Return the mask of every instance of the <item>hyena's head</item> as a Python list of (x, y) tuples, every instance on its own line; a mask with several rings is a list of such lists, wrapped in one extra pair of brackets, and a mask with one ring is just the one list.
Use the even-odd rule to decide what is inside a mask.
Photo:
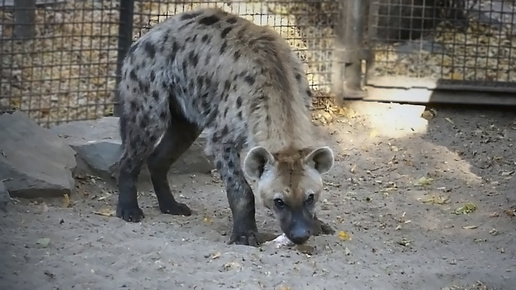
[(323, 147), (313, 150), (291, 150), (284, 152), (273, 154), (263, 147), (254, 147), (249, 151), (244, 160), (244, 171), (251, 178), (257, 180), (257, 190), (254, 194), (262, 201), (263, 205), (273, 211), (279, 222), (282, 230), (291, 241), (297, 244), (301, 244), (308, 240), (311, 235), (315, 217), (315, 204), (319, 200), (323, 186), (321, 175), (327, 172), (332, 168), (334, 161), (333, 151), (328, 147)]

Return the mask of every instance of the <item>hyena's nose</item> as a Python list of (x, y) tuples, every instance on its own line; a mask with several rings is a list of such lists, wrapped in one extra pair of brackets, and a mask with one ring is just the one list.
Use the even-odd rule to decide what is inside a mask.
[(299, 245), (302, 244), (308, 240), (311, 234), (310, 230), (304, 227), (296, 227), (290, 231), (290, 240), (294, 243)]

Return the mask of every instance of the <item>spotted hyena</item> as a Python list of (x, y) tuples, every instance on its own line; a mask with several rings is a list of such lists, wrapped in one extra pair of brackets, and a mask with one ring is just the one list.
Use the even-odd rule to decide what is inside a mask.
[[(330, 229), (322, 225), (315, 215), (314, 208), (323, 188), (321, 176), (333, 167), (334, 155), (329, 147), (315, 145), (309, 113), (311, 94), (301, 62), (282, 38), (271, 29), (255, 25), (244, 19), (215, 8), (202, 8), (178, 14), (155, 26), (132, 45), (124, 61), (119, 88), (123, 109), (120, 119), (120, 128), (123, 145), (118, 181), (119, 193), (117, 216), (127, 221), (139, 222), (144, 216), (137, 202), (136, 182), (143, 163), (147, 163), (160, 210), (164, 213), (191, 216), (190, 207), (176, 201), (171, 192), (167, 178), (169, 168), (189, 147), (204, 129), (207, 134), (206, 153), (211, 155), (225, 185), (233, 219), (233, 228), (230, 243), (255, 245), (259, 243), (255, 218), (255, 196), (268, 208), (274, 212), (283, 231), (290, 240), (298, 244), (305, 242), (312, 235)], [(257, 190), (255, 195), (245, 178), (257, 181)]]

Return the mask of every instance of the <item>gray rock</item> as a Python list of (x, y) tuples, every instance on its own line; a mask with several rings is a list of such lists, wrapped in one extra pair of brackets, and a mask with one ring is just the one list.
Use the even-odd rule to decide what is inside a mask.
[(98, 120), (90, 121), (83, 121), (71, 122), (53, 127), (50, 130), (66, 141), (76, 152), (79, 166), (78, 171), (94, 173), (103, 177), (109, 176), (113, 165), (117, 162), (120, 155), (120, 140), (118, 130), (118, 118), (112, 117), (106, 117)]
[[(61, 137), (65, 139), (68, 143), (76, 152), (81, 161), (79, 164), (85, 163), (88, 168), (80, 168), (79, 170), (86, 171), (91, 170), (93, 174), (103, 177), (111, 177), (116, 178), (118, 170), (118, 162), (121, 152), (121, 140), (119, 134), (118, 117), (106, 117), (93, 121), (84, 121), (72, 122), (51, 128), (51, 130), (55, 132)], [(171, 167), (170, 172), (177, 174), (207, 173), (214, 168), (213, 163), (204, 153), (204, 135), (201, 135), (196, 141)], [(145, 165), (140, 175), (141, 179), (149, 179), (149, 174)]]
[(0, 179), (4, 180), (5, 186), (13, 197), (29, 198), (57, 196), (72, 193), (75, 183), (72, 173), (76, 166), (75, 151), (54, 133), (41, 127), (26, 115), (20, 112), (0, 114)]

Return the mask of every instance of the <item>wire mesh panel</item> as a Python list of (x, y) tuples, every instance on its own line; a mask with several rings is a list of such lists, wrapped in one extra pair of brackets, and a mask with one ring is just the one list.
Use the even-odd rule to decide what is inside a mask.
[(382, 1), (374, 0), (370, 2), (369, 13), (368, 33), (374, 52), (374, 68), (369, 72), (368, 79), (369, 84), (395, 85), (400, 83), (401, 77), (409, 77), (414, 85), (419, 80), (430, 80), (450, 87), (459, 86), (477, 90), (492, 90), (501, 85), (505, 87), (515, 87), (516, 75), (516, 49), (515, 13), (514, 0), (388, 0)]
[(306, 64), (306, 71), (312, 88), (317, 92), (328, 93), (330, 89), (332, 53), (334, 34), (333, 30), (339, 11), (340, 1), (317, 0), (317, 1), (288, 0), (272, 1), (199, 1), (191, 0), (167, 1), (163, 0), (149, 1), (136, 0), (134, 10), (134, 29), (133, 34), (135, 39), (147, 31), (149, 27), (164, 20), (168, 16), (198, 7), (218, 7), (228, 12), (237, 14), (249, 20), (258, 25), (269, 26), (276, 30), (293, 48)]
[(93, 119), (110, 113), (114, 87), (117, 49), (118, 9), (118, 1), (87, 0), (0, 0), (0, 56), (1, 60), (0, 109), (6, 110), (12, 108), (27, 112), (34, 120), (44, 125), (50, 125), (71, 120)]
[[(117, 75), (117, 58), (119, 50), (123, 52), (125, 47), (119, 47), (119, 27), (121, 32), (126, 24), (119, 10), (131, 0), (0, 0), (0, 77), (0, 111), (16, 109), (26, 112), (40, 124), (48, 126), (72, 120), (94, 119), (113, 113)], [(197, 1), (152, 1), (134, 0), (133, 31), (128, 33), (136, 39), (150, 27), (168, 16), (200, 6), (217, 6), (229, 12), (236, 13), (260, 25), (268, 25), (277, 30), (292, 46), (307, 65), (306, 69), (313, 89), (328, 93), (331, 80), (331, 57), (333, 41), (333, 28), (339, 7), (338, 1), (227, 1), (223, 2)]]

